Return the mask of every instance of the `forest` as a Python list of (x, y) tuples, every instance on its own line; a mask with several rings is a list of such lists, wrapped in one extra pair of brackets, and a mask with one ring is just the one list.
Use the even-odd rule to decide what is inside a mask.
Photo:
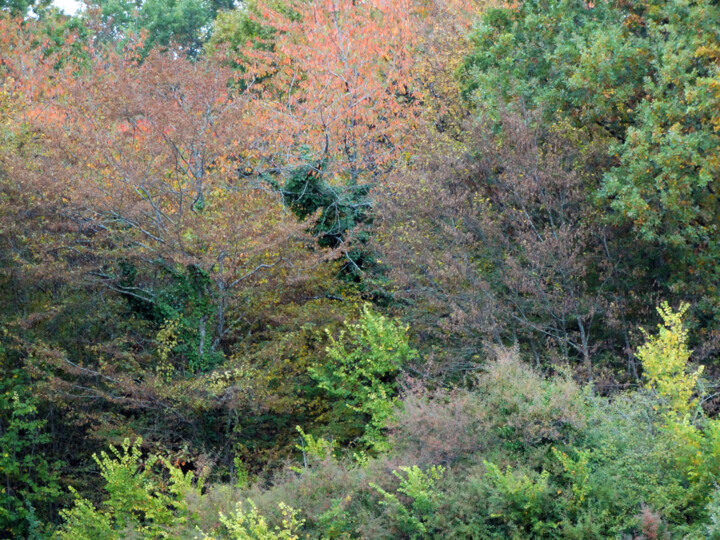
[(70, 16), (46, 0), (0, 0), (0, 538), (79, 540), (163, 539), (236, 540), (363, 539), (720, 539), (720, 2), (704, 0), (91, 0)]

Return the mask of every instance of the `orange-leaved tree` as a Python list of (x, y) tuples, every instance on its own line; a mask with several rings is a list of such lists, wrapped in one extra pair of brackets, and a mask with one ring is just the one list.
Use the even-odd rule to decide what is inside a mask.
[[(173, 272), (189, 273), (195, 292), (211, 299), (194, 320), (196, 358), (216, 352), (236, 328), (248, 322), (250, 307), (281, 293), (285, 285), (299, 278), (321, 256), (303, 230), (307, 227), (286, 210), (278, 194), (244, 173), (245, 161), (253, 149), (252, 114), (244, 96), (227, 91), (232, 72), (209, 59), (195, 62), (156, 51), (140, 62), (132, 50), (123, 54), (97, 53), (87, 73), (68, 75), (64, 81), (66, 93), (57, 101), (65, 120), (45, 126), (52, 147), (43, 174), (68, 186), (68, 210), (81, 225), (87, 238), (98, 238), (110, 262), (96, 265), (93, 275), (111, 288), (147, 306), (158, 305), (157, 292), (143, 285), (136, 273), (118, 272), (112, 261), (139, 266), (151, 264)], [(167, 310), (160, 315), (167, 322), (178, 315)]]
[(302, 219), (320, 210), (319, 222), (314, 230), (324, 245), (338, 247), (347, 244), (350, 231), (367, 220), (370, 206), (369, 189), (383, 178), (402, 154), (406, 138), (414, 126), (419, 96), (411, 83), (411, 68), (418, 37), (417, 29), (418, 13), (413, 0), (373, 0), (361, 3), (348, 0), (325, 0), (318, 2), (291, 1), (281, 5), (277, 1), (259, 0), (253, 8), (254, 23), (263, 29), (243, 44), (231, 43), (239, 68), (240, 85), (253, 99), (254, 140), (258, 142), (248, 154), (250, 171), (282, 193), (288, 206)]
[(403, 135), (410, 127), (412, 92), (409, 72), (417, 39), (413, 2), (409, 0), (373, 0), (361, 3), (350, 0), (325, 0), (318, 2), (296, 2), (291, 4), (291, 14), (273, 9), (269, 2), (258, 2), (262, 23), (275, 31), (274, 47), (268, 52), (250, 47), (244, 54), (251, 64), (244, 77), (263, 80), (257, 84), (259, 101), (258, 125), (265, 129), (269, 152), (291, 165), (307, 153), (318, 162), (325, 161), (332, 174), (344, 176), (355, 182), (362, 181), (364, 175), (381, 171), (394, 154)]

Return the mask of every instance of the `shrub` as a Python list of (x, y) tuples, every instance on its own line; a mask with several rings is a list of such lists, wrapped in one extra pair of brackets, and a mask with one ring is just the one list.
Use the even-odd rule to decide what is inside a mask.
[[(59, 538), (67, 540), (94, 540), (106, 538), (115, 538), (130, 531), (139, 536), (152, 538), (166, 537), (169, 528), (184, 524), (187, 520), (187, 506), (184, 499), (187, 492), (193, 489), (201, 489), (202, 485), (192, 488), (192, 473), (185, 473), (154, 455), (142, 462), (140, 446), (142, 441), (138, 438), (132, 445), (127, 438), (120, 448), (110, 446), (110, 453), (101, 452), (100, 456), (93, 456), (106, 483), (105, 488), (108, 498), (97, 508), (89, 501), (77, 495), (74, 508), (60, 512), (65, 522), (58, 534)], [(151, 469), (157, 464), (161, 464), (170, 471), (170, 485), (165, 490)]]
[(492, 411), (491, 429), (509, 445), (517, 449), (526, 448), (544, 443), (571, 442), (574, 433), (583, 428), (586, 421), (585, 403), (582, 389), (568, 376), (544, 377), (531, 368), (521, 362), (516, 351), (512, 349), (499, 349), (497, 353), (497, 359), (487, 364), (483, 375), (477, 379), (478, 390), (488, 411)]
[(476, 393), (462, 389), (445, 390), (439, 389), (431, 392), (423, 386), (413, 383), (403, 394), (400, 407), (390, 425), (390, 435), (389, 439), (395, 454), (400, 455), (404, 461), (420, 465), (449, 464), (478, 452), (487, 447), (488, 438), (489, 412), (483, 405), (481, 397)]
[(310, 368), (310, 372), (320, 387), (336, 400), (341, 410), (337, 413), (342, 417), (352, 416), (350, 429), (358, 429), (361, 433), (359, 440), (366, 447), (377, 452), (388, 449), (385, 433), (386, 425), (397, 403), (395, 378), (401, 367), (411, 360), (417, 357), (417, 353), (409, 344), (405, 328), (364, 306), (359, 323), (346, 323), (345, 328), (336, 339), (330, 335), (330, 344), (326, 349), (328, 361), (325, 365)]
[(555, 530), (558, 526), (557, 518), (552, 511), (551, 504), (549, 480), (550, 474), (545, 470), (539, 475), (521, 471), (513, 471), (509, 465), (503, 473), (495, 464), (484, 462), (487, 472), (487, 477), (491, 487), (488, 499), (488, 504), (491, 518), (505, 524), (512, 535), (520, 533), (530, 536), (542, 536)]
[[(279, 505), (283, 515), (282, 525), (273, 527), (268, 524), (263, 516), (259, 514), (256, 505), (248, 499), (249, 512), (243, 510), (242, 503), (238, 503), (235, 512), (228, 517), (220, 513), (220, 520), (224, 528), (223, 538), (235, 540), (296, 540), (300, 537), (296, 533), (304, 523), (296, 517), (297, 512), (283, 503)], [(215, 540), (210, 536), (203, 536), (207, 540)]]
[(386, 508), (390, 519), (396, 523), (398, 533), (403, 537), (416, 538), (424, 538), (429, 537), (427, 525), (428, 519), (437, 507), (441, 496), (436, 487), (436, 482), (441, 479), (446, 469), (440, 466), (434, 466), (424, 471), (415, 465), (410, 467), (401, 467), (399, 471), (393, 471), (393, 475), (401, 481), (395, 493), (391, 493), (373, 483), (369, 484), (382, 495), (380, 504)]
[(652, 336), (646, 332), (646, 343), (638, 349), (637, 356), (642, 363), (648, 387), (657, 392), (668, 408), (668, 413), (680, 419), (684, 419), (698, 410), (698, 401), (692, 397), (697, 391), (698, 380), (702, 372), (702, 366), (693, 373), (688, 373), (687, 366), (691, 353), (687, 346), (687, 330), (683, 327), (682, 318), (690, 306), (684, 303), (677, 312), (673, 311), (666, 302), (657, 309), (663, 322), (658, 327), (657, 336)]
[(655, 391), (661, 402), (661, 410), (664, 420), (662, 427), (670, 438), (672, 451), (668, 457), (668, 466), (675, 466), (685, 476), (688, 486), (687, 500), (697, 514), (702, 515), (704, 506), (720, 475), (720, 420), (706, 417), (696, 397), (699, 391), (698, 382), (703, 368), (689, 372), (688, 363), (691, 353), (687, 346), (687, 333), (682, 324), (682, 317), (689, 307), (683, 304), (678, 311), (673, 311), (665, 302), (658, 310), (663, 322), (658, 327), (658, 333), (653, 336), (646, 334), (646, 343), (638, 350), (638, 356), (642, 361), (649, 388)]

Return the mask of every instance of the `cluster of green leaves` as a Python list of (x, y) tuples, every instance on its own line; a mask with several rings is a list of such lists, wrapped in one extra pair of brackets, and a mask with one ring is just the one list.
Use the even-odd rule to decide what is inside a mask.
[[(303, 521), (296, 518), (296, 511), (281, 502), (279, 506), (284, 518), (281, 525), (273, 527), (269, 526), (264, 516), (258, 513), (257, 507), (252, 501), (248, 499), (249, 511), (244, 511), (242, 503), (238, 503), (235, 513), (228, 516), (220, 514), (220, 520), (227, 534), (222, 537), (240, 540), (298, 540), (299, 536), (295, 532), (303, 525)], [(212, 536), (204, 536), (208, 540), (213, 540)]]
[(281, 190), (289, 206), (299, 218), (305, 219), (320, 211), (320, 215), (314, 226), (313, 233), (320, 236), (320, 244), (335, 248), (342, 244), (347, 233), (368, 220), (368, 211), (370, 204), (368, 200), (369, 185), (333, 186), (323, 178), (323, 163), (318, 164), (308, 164), (295, 168), (286, 180)]
[[(115, 538), (127, 531), (132, 531), (141, 538), (156, 538), (167, 537), (168, 529), (175, 525), (181, 525), (187, 520), (187, 506), (184, 498), (194, 489), (201, 490), (203, 485), (192, 486), (192, 474), (186, 474), (166, 461), (152, 455), (142, 460), (141, 439), (132, 443), (126, 439), (119, 448), (111, 447), (109, 453), (103, 452), (99, 456), (93, 456), (105, 485), (107, 497), (100, 507), (96, 507), (92, 502), (76, 494), (75, 504), (72, 508), (60, 511), (65, 523), (58, 536), (64, 540), (77, 539), (89, 540), (98, 538), (107, 539)], [(169, 482), (163, 486), (158, 473), (152, 469), (157, 465), (165, 466), (169, 472)]]
[(211, 328), (216, 322), (216, 303), (211, 282), (206, 272), (193, 265), (183, 268), (173, 268), (159, 260), (156, 272), (167, 278), (153, 287), (140, 287), (138, 269), (133, 264), (126, 262), (120, 263), (120, 275), (116, 286), (126, 300), (131, 311), (160, 327), (157, 337), (159, 355), (164, 365), (171, 353), (181, 372), (206, 372), (223, 361), (223, 355), (213, 343)]
[(712, 0), (687, 3), (681, 0), (588, 2), (572, 0), (530, 0), (513, 7), (493, 9), (484, 14), (472, 37), (474, 48), (464, 64), (462, 75), (466, 93), (486, 115), (497, 116), (499, 110), (542, 111), (544, 126), (568, 122), (587, 134), (589, 145), (605, 145), (605, 156), (591, 172), (601, 179), (588, 195), (608, 210), (607, 221), (619, 227), (631, 225), (637, 244), (653, 262), (646, 278), (663, 284), (665, 290), (696, 301), (700, 310), (714, 315), (716, 308), (718, 209), (717, 196), (718, 162), (715, 157), (720, 141), (718, 130), (718, 65), (720, 9)]
[[(442, 478), (445, 469), (441, 466), (432, 466), (426, 472), (415, 466), (401, 467), (399, 471), (393, 471), (393, 475), (400, 481), (395, 494), (391, 493), (372, 483), (370, 485), (376, 489), (383, 497), (379, 504), (389, 509), (390, 516), (397, 521), (397, 526), (402, 535), (413, 538), (427, 536), (428, 530), (427, 523), (440, 502), (441, 494), (436, 487), (436, 482)], [(407, 506), (400, 500), (399, 495), (407, 498), (411, 502)]]
[(360, 183), (352, 179), (332, 183), (327, 177), (325, 169), (327, 163), (325, 158), (313, 163), (308, 148), (303, 148), (304, 163), (291, 169), (282, 185), (270, 175), (263, 175), (266, 182), (281, 193), (285, 204), (299, 219), (305, 221), (312, 218), (312, 234), (317, 238), (320, 246), (336, 249), (346, 245), (353, 234), (352, 248), (346, 252), (347, 263), (343, 268), (345, 276), (359, 280), (365, 272), (376, 266), (371, 249), (368, 244), (372, 237), (362, 227), (372, 224), (372, 199), (370, 195), (372, 184)]
[(38, 399), (31, 394), (29, 376), (4, 349), (2, 343), (6, 330), (0, 326), (0, 440), (0, 531), (6, 531), (16, 537), (38, 537), (42, 531), (41, 519), (46, 519), (55, 508), (62, 495), (59, 482), (60, 462), (48, 460), (46, 453), (51, 437), (46, 427), (47, 422), (38, 410)]
[(48, 7), (51, 3), (49, 1), (45, 0), (38, 2), (34, 0), (2, 0), (0, 3), (0, 10), (7, 11), (13, 16), (17, 17), (21, 17), (26, 15), (30, 9), (38, 11)]
[(337, 338), (330, 335), (330, 343), (326, 348), (327, 360), (323, 365), (310, 367), (310, 372), (320, 388), (324, 389), (335, 401), (335, 421), (346, 424), (345, 433), (358, 433), (361, 445), (376, 452), (388, 449), (384, 431), (397, 403), (397, 376), (402, 366), (416, 358), (417, 353), (408, 342), (407, 329), (384, 316), (374, 312), (367, 305), (362, 307), (362, 316), (357, 323), (347, 323)]

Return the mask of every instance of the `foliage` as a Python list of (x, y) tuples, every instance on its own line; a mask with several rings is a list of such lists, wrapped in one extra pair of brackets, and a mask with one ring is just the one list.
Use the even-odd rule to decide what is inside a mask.
[(90, 17), (97, 17), (103, 28), (102, 33), (109, 39), (120, 41), (126, 40), (132, 35), (144, 34), (144, 47), (147, 52), (154, 47), (174, 47), (192, 57), (198, 56), (209, 36), (213, 21), (221, 10), (230, 10), (234, 5), (234, 0), (176, 0), (166, 1), (150, 0), (139, 3), (129, 0), (93, 0), (89, 5)]
[(369, 306), (363, 306), (360, 320), (356, 323), (347, 323), (337, 338), (330, 335), (330, 343), (327, 347), (327, 364), (310, 367), (310, 373), (321, 388), (338, 401), (337, 414), (350, 424), (350, 432), (360, 430), (359, 442), (377, 452), (387, 448), (384, 431), (397, 403), (395, 378), (402, 367), (417, 357), (416, 351), (410, 346), (406, 333), (407, 329), (380, 314), (373, 312)]
[[(383, 257), (391, 269), (399, 297), (418, 307), (415, 316), (438, 340), (445, 341), (440, 350), (456, 345), (448, 360), (447, 370), (466, 370), (490, 352), (491, 346), (517, 344), (539, 364), (553, 358), (577, 358), (592, 378), (595, 344), (603, 340), (606, 351), (622, 343), (619, 325), (611, 324), (608, 296), (616, 277), (613, 270), (614, 258), (607, 248), (609, 231), (597, 222), (585, 188), (594, 180), (582, 172), (585, 156), (578, 152), (572, 133), (535, 127), (536, 114), (518, 115), (502, 112), (499, 121), (503, 131), (496, 133), (488, 122), (473, 123), (464, 129), (460, 141), (441, 140), (425, 158), (420, 182), (413, 168), (397, 180), (397, 193), (383, 201), (378, 238)], [(609, 324), (599, 325), (604, 318)]]
[[(433, 466), (424, 472), (416, 466), (411, 467), (401, 467), (399, 471), (393, 471), (393, 475), (397, 477), (400, 481), (396, 494), (388, 492), (376, 485), (370, 483), (383, 497), (381, 504), (389, 509), (393, 518), (398, 524), (398, 531), (403, 537), (420, 538), (429, 536), (426, 524), (429, 516), (434, 512), (438, 505), (440, 495), (434, 484), (444, 475), (444, 468), (440, 466)], [(410, 500), (409, 507), (398, 498), (398, 494)]]
[(306, 469), (310, 460), (315, 460), (322, 461), (332, 457), (337, 445), (335, 441), (328, 441), (321, 437), (314, 437), (313, 435), (305, 433), (299, 425), (296, 430), (300, 433), (301, 443), (296, 445), (297, 449), (302, 452), (303, 458), (303, 463)]
[(612, 538), (702, 538), (718, 536), (720, 459), (717, 381), (720, 338), (718, 219), (720, 9), (716, 0), (652, 0), (480, 2), (469, 0), (247, 0), (92, 0), (78, 16), (65, 16), (42, 1), (0, 0), (0, 509), (0, 536), (36, 538)]
[[(244, 512), (240, 502), (237, 507), (236, 512), (228, 516), (220, 515), (220, 521), (227, 531), (227, 538), (235, 540), (296, 540), (300, 537), (296, 533), (297, 529), (302, 527), (303, 521), (296, 518), (296, 511), (281, 503), (280, 508), (284, 517), (282, 525), (272, 528), (268, 525), (263, 516), (258, 514), (257, 508), (252, 501), (247, 501), (251, 508), (249, 512)], [(212, 537), (206, 536), (208, 540)]]
[(689, 306), (684, 304), (678, 311), (674, 311), (665, 303), (657, 309), (663, 322), (658, 328), (658, 334), (654, 336), (646, 335), (646, 343), (638, 349), (637, 355), (642, 363), (649, 387), (657, 391), (661, 398), (667, 402), (671, 414), (676, 414), (681, 419), (686, 418), (698, 409), (698, 401), (693, 396), (697, 390), (698, 380), (702, 372), (702, 366), (692, 374), (686, 371), (691, 352), (687, 346), (687, 331), (683, 326), (682, 318)]
[[(465, 396), (465, 414), (481, 415), (483, 422), (459, 435), (459, 454), (444, 466), (393, 465), (414, 460), (415, 449), (399, 444), (359, 465), (340, 456), (329, 460), (330, 443), (303, 433), (307, 455), (314, 455), (312, 466), (298, 474), (290, 470), (276, 474), (267, 486), (194, 486), (192, 473), (183, 473), (152, 455), (144, 460), (137, 444), (102, 454), (98, 461), (109, 498), (99, 507), (79, 498), (74, 509), (65, 512), (66, 523), (61, 532), (69, 538), (84, 534), (112, 537), (122, 530), (155, 537), (181, 535), (179, 531), (206, 530), (206, 538), (260, 538), (281, 537), (340, 538), (359, 536), (417, 538), (471, 536), (494, 538), (578, 538), (668, 534), (698, 537), (712, 531), (715, 510), (711, 498), (714, 491), (712, 462), (705, 460), (706, 476), (688, 474), (683, 460), (687, 453), (668, 423), (676, 418), (656, 409), (663, 402), (639, 390), (609, 399), (581, 392), (576, 397), (585, 403), (578, 411), (585, 420), (577, 425), (572, 439), (537, 439), (530, 448), (513, 446), (494, 434), (492, 416), (499, 413), (495, 397), (485, 395), (492, 386), (508, 387), (527, 370), (530, 377), (539, 376), (519, 363), (511, 370), (503, 359), (479, 378), (482, 384)], [(421, 424), (431, 438), (442, 434), (442, 428), (429, 418), (423, 423), (409, 415), (436, 414), (432, 408), (417, 409), (396, 415), (394, 423), (412, 422), (405, 430)], [(167, 489), (162, 486), (156, 465), (164, 462), (171, 475)], [(551, 386), (572, 384), (558, 376), (534, 382)], [(435, 392), (433, 401), (454, 400), (458, 394)], [(710, 423), (699, 429), (698, 440), (709, 438)], [(528, 417), (524, 429), (530, 430), (537, 417)], [(465, 442), (465, 438), (484, 440), (482, 445)], [(250, 498), (249, 506), (234, 502)]]
[[(110, 447), (110, 453), (101, 452), (100, 456), (93, 456), (105, 484), (104, 488), (108, 496), (99, 508), (77, 494), (74, 507), (60, 512), (65, 522), (59, 534), (60, 538), (69, 539), (113, 538), (125, 531), (131, 531), (144, 537), (167, 537), (167, 530), (172, 524), (183, 523), (187, 516), (187, 507), (183, 499), (189, 490), (202, 488), (192, 486), (192, 477), (153, 455), (143, 461), (140, 446), (142, 442), (139, 438), (132, 444), (127, 438), (120, 448)], [(170, 474), (169, 486), (164, 491), (153, 473), (153, 467), (158, 464), (166, 466)]]
[(41, 1), (31, 0), (2, 0), (0, 3), (0, 10), (6, 11), (15, 17), (23, 17), (28, 15), (28, 11), (31, 10), (40, 12), (45, 8), (46, 8), (51, 4), (46, 0)]
[(714, 539), (720, 536), (720, 512), (718, 494), (717, 489), (713, 494), (708, 505), (708, 511), (710, 523), (707, 526), (707, 533), (709, 538)]
[(478, 399), (478, 394), (466, 389), (455, 389), (450, 392), (442, 388), (431, 391), (414, 379), (403, 392), (401, 398), (402, 406), (390, 422), (389, 437), (390, 446), (397, 452), (402, 454), (412, 463), (422, 466), (429, 466), (435, 464), (453, 464), (467, 456), (483, 450), (492, 438), (489, 412), (495, 405), (491, 399), (487, 407), (483, 399)]
[(658, 279), (667, 293), (690, 295), (707, 318), (715, 314), (716, 231), (711, 216), (717, 215), (716, 196), (717, 163), (709, 149), (718, 147), (717, 110), (718, 39), (715, 32), (720, 10), (711, 0), (693, 3), (672, 0), (647, 3), (632, 1), (593, 3), (555, 0), (548, 2), (522, 2), (519, 6), (487, 10), (473, 35), (474, 47), (462, 71), (467, 94), (484, 110), (495, 116), (506, 106), (516, 111), (539, 110), (543, 115), (542, 125), (569, 122), (588, 135), (591, 144), (605, 146), (603, 160), (594, 164), (595, 173), (603, 178), (590, 193), (608, 212), (608, 221), (617, 226), (632, 225), (632, 237), (654, 263), (647, 268), (649, 282)]
[(337, 189), (343, 181), (353, 188), (382, 174), (397, 153), (399, 138), (408, 126), (400, 120), (413, 117), (405, 102), (410, 93), (407, 69), (411, 60), (411, 50), (415, 40), (412, 2), (370, 2), (359, 4), (344, 0), (333, 0), (314, 3), (294, 2), (291, 10), (276, 1), (258, 1), (253, 10), (260, 14), (254, 19), (276, 34), (273, 47), (265, 51), (250, 39), (239, 55), (249, 63), (244, 79), (260, 80), (260, 90), (265, 92), (268, 114), (257, 117), (267, 135), (267, 151), (287, 156), (287, 162), (275, 164), (290, 172), (303, 162), (324, 163), (324, 172)]
[(688, 306), (684, 305), (676, 312), (671, 309), (667, 303), (657, 308), (663, 320), (655, 336), (647, 335), (646, 344), (637, 352), (646, 372), (649, 387), (657, 391), (664, 404), (665, 428), (675, 444), (673, 459), (690, 483), (692, 496), (706, 499), (720, 472), (720, 421), (715, 418), (706, 418), (695, 395), (698, 390), (698, 380), (702, 372), (702, 367), (692, 373), (688, 371), (689, 350), (686, 343), (687, 333), (683, 326), (682, 318)]
[(571, 442), (578, 431), (584, 429), (586, 420), (585, 404), (582, 391), (573, 381), (562, 375), (554, 378), (545, 378), (520, 363), (516, 352), (511, 350), (500, 350), (496, 361), (487, 366), (486, 376), (479, 378), (478, 385), (487, 408), (494, 411), (490, 426), (495, 433), (508, 447), (520, 450), (555, 442)]
[(509, 466), (504, 473), (495, 464), (484, 462), (489, 480), (494, 488), (493, 493), (488, 501), (492, 518), (500, 518), (511, 526), (512, 531), (521, 531), (525, 534), (544, 536), (557, 525), (545, 521), (549, 496), (549, 488), (548, 483), (549, 473), (545, 470), (536, 478), (529, 477), (526, 473), (514, 472)]
[(588, 494), (589, 490), (588, 482), (590, 475), (589, 463), (591, 455), (589, 451), (580, 449), (577, 453), (577, 458), (572, 458), (566, 453), (553, 448), (553, 453), (562, 465), (565, 474), (571, 486), (572, 496), (572, 504), (577, 507), (582, 506)]
[[(0, 484), (0, 532), (17, 537), (34, 537), (39, 534), (40, 519), (50, 517), (50, 510), (60, 498), (59, 471), (62, 462), (49, 460), (46, 451), (52, 435), (47, 431), (47, 420), (43, 419), (38, 408), (38, 401), (29, 390), (29, 378), (22, 368), (14, 364), (0, 341)], [(8, 330), (1, 328), (0, 339), (5, 338)]]

